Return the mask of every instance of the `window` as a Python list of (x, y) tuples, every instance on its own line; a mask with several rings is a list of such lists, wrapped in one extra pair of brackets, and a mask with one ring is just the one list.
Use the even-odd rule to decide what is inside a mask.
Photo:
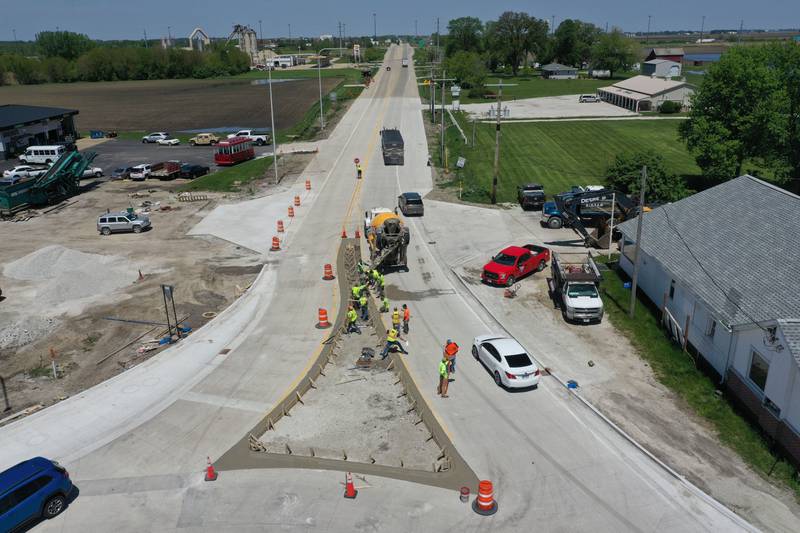
[(761, 391), (765, 390), (766, 381), (769, 368), (769, 363), (757, 352), (754, 349), (751, 354), (751, 362), (748, 376), (752, 383), (756, 385)]
[(0, 500), (0, 516), (10, 510), (14, 506), (13, 499), (13, 494), (8, 494)]
[(50, 482), (52, 478), (48, 476), (43, 476), (27, 483), (14, 491), (13, 495), (16, 502), (20, 503), (35, 493)]
[(107, 223), (107, 218), (101, 218), (99, 222), (102, 224), (105, 223)]
[(713, 338), (715, 334), (716, 322), (713, 317), (709, 317), (705, 332), (708, 337)]
[(484, 343), (482, 346), (495, 360), (499, 362), (501, 361), (501, 357), (496, 349), (492, 344), (488, 343)]
[(523, 254), (520, 258), (519, 263), (521, 265), (525, 263), (531, 259), (531, 254), (529, 253), (525, 253), (527, 254)]
[(671, 280), (670, 288), (669, 292), (669, 296), (670, 300), (673, 300), (674, 299), (675, 287), (675, 280)]

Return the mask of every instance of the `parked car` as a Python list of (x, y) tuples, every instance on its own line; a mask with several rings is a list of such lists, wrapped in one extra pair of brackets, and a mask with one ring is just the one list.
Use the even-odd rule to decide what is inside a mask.
[(57, 516), (66, 508), (73, 486), (68, 473), (58, 462), (41, 457), (36, 457), (20, 463), (0, 473), (0, 524), (4, 531), (11, 531), (40, 518), (48, 519)]
[(208, 174), (210, 169), (206, 166), (191, 164), (182, 164), (180, 170), (180, 177), (187, 179), (192, 179)]
[(6, 170), (2, 173), (4, 178), (13, 177), (23, 178), (32, 177), (39, 177), (48, 171), (48, 167), (25, 165), (18, 165), (9, 170)]
[(552, 229), (558, 229), (564, 226), (564, 221), (558, 208), (554, 201), (548, 201), (543, 204), (540, 222), (541, 225)]
[(272, 143), (271, 133), (264, 131), (245, 129), (247, 130), (241, 130), (233, 134), (230, 134), (226, 137), (229, 139), (239, 137), (249, 138), (255, 145), (261, 146)]
[(170, 137), (166, 138), (156, 140), (156, 144), (160, 145), (161, 146), (175, 146), (180, 145), (180, 140), (176, 138)]
[(155, 143), (159, 140), (169, 138), (169, 134), (166, 132), (152, 132), (142, 138), (142, 143)]
[(108, 235), (119, 232), (130, 232), (139, 233), (151, 227), (150, 218), (146, 215), (138, 215), (132, 212), (127, 212), (123, 211), (121, 212), (104, 214), (98, 217), (97, 222), (97, 231), (103, 235)]
[(473, 338), (472, 355), (487, 368), (492, 375), (496, 384), (501, 387), (514, 388), (538, 387), (541, 372), (537, 365), (522, 346), (513, 338), (495, 335), (484, 335)]
[(596, 95), (580, 95), (579, 98), (579, 103), (592, 103), (601, 102), (600, 98)]
[(111, 179), (126, 179), (130, 178), (131, 173), (134, 167), (118, 167), (113, 170), (111, 174)]
[(23, 178), (19, 176), (8, 176), (10, 177), (6, 177), (0, 178), (0, 186), (7, 186), (16, 184), (23, 180)]
[(546, 198), (542, 185), (538, 184), (526, 184), (524, 185), (518, 186), (518, 202), (523, 210), (540, 210), (545, 202)]
[(481, 278), (483, 282), (494, 285), (511, 286), (518, 280), (527, 275), (544, 270), (550, 258), (550, 249), (532, 244), (527, 244), (523, 246), (511, 246), (504, 249), (483, 267)]
[(141, 164), (133, 167), (130, 173), (130, 179), (137, 181), (143, 181), (148, 178), (152, 171), (152, 166), (149, 164)]
[(89, 167), (83, 172), (82, 178), (93, 178), (91, 177), (99, 178), (103, 176), (103, 172), (102, 168), (98, 167)]
[(190, 146), (204, 145), (216, 145), (219, 141), (219, 137), (212, 133), (200, 133), (193, 137), (189, 141)]
[(423, 216), (424, 214), (424, 206), (422, 198), (419, 193), (413, 192), (406, 192), (398, 196), (398, 206), (403, 215), (408, 216), (414, 215)]

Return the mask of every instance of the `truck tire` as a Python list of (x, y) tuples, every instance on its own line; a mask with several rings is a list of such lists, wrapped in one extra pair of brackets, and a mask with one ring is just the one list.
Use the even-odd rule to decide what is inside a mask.
[(148, 142), (146, 139), (142, 139), (142, 143), (145, 144), (149, 143)]
[(263, 139), (260, 139), (255, 143), (259, 146), (264, 146), (266, 144), (264, 140)]
[(547, 224), (549, 228), (554, 229), (559, 229), (563, 226), (563, 222), (560, 217), (552, 217), (548, 220)]
[(190, 146), (194, 146), (192, 147), (196, 146), (196, 142), (194, 141), (189, 141)]
[(101, 178), (103, 176), (102, 172), (95, 172), (94, 176), (97, 178)]

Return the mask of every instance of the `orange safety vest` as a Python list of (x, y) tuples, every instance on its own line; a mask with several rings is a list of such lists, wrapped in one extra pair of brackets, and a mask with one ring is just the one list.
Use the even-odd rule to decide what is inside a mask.
[(403, 314), (403, 320), (407, 322), (408, 321), (410, 320), (410, 310), (407, 308), (405, 308)]

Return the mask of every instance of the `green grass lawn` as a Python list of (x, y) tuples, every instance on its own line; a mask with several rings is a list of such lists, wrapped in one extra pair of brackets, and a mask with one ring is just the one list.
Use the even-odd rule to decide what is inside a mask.
[[(701, 173), (683, 143), (677, 137), (678, 120), (654, 120), (567, 121), (524, 123), (504, 123), (502, 127), (500, 170), (498, 189), (498, 201), (516, 201), (516, 188), (520, 183), (541, 183), (550, 196), (567, 190), (573, 185), (604, 184), (604, 171), (617, 154), (646, 149), (654, 150), (663, 156), (669, 170), (681, 175), (693, 176)], [(450, 174), (455, 177), (449, 185), (458, 186), (462, 180), (465, 200), (488, 203), (493, 169), (495, 138), (495, 124), (475, 123), (476, 147), (467, 146), (454, 126), (447, 129), (448, 165), (453, 172), (458, 156), (464, 156), (467, 161), (464, 169)], [(472, 137), (472, 123), (466, 121), (464, 114), (459, 114), (459, 120), (468, 138)], [(431, 139), (431, 152), (438, 167), (439, 152), (437, 139)]]
[(666, 336), (660, 325), (658, 312), (641, 298), (637, 305), (635, 317), (631, 319), (627, 314), (631, 290), (623, 288), (623, 282), (629, 280), (626, 274), (613, 269), (603, 273), (603, 290), (606, 315), (615, 327), (628, 337), (641, 356), (651, 367), (657, 379), (668, 388), (679, 395), (698, 416), (711, 423), (721, 440), (757, 471), (766, 476), (772, 468), (771, 477), (790, 487), (800, 497), (800, 483), (795, 469), (787, 461), (779, 459), (770, 450), (769, 444), (763, 439), (758, 430), (737, 413), (726, 398), (715, 393), (718, 385), (698, 369), (691, 358)]
[(265, 157), (245, 162), (234, 166), (221, 169), (217, 171), (195, 179), (179, 188), (179, 192), (188, 191), (204, 191), (227, 192), (236, 191), (251, 181), (265, 177), (267, 170), (272, 166), (273, 157)]

